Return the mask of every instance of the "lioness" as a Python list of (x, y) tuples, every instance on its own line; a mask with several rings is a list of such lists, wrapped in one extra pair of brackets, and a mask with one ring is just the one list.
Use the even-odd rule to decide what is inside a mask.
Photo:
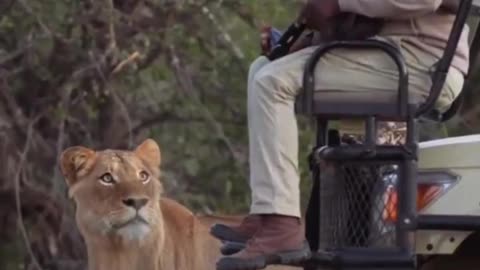
[[(199, 218), (186, 208), (175, 201), (162, 197), (162, 185), (159, 179), (161, 156), (159, 146), (151, 139), (147, 139), (132, 151), (112, 150), (97, 151), (81, 146), (70, 147), (61, 154), (60, 161), (61, 170), (69, 189), (69, 195), (76, 203), (76, 223), (86, 243), (90, 270), (213, 270), (220, 255), (219, 250), (221, 243), (209, 234), (209, 225), (217, 219), (211, 216)], [(294, 269), (291, 267), (275, 266), (266, 269)], [(232, 217), (231, 221), (239, 220), (239, 217)], [(228, 217), (218, 218), (224, 222)]]

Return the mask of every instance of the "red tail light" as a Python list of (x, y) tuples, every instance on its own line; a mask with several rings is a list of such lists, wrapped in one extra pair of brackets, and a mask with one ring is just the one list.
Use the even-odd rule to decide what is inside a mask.
[[(457, 180), (457, 177), (451, 174), (443, 172), (423, 172), (418, 175), (417, 197), (416, 201), (417, 207), (417, 211), (420, 211), (449, 190)], [(383, 198), (385, 206), (382, 216), (385, 221), (392, 222), (396, 222), (398, 215), (398, 196), (395, 185), (391, 183), (387, 188), (384, 194)]]

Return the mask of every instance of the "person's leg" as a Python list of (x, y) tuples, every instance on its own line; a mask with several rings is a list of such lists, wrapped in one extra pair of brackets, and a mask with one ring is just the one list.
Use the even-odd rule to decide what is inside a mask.
[[(229, 226), (222, 224), (216, 224), (211, 228), (210, 233), (215, 237), (223, 241), (235, 242), (240, 243), (244, 243), (253, 236), (261, 225), (260, 216), (254, 214), (250, 214), (245, 217), (239, 225), (233, 226)], [(254, 60), (250, 66), (248, 75), (247, 88), (249, 92), (252, 88), (251, 84), (254, 82), (255, 75), (266, 65), (270, 63), (270, 60), (264, 56), (260, 56)], [(252, 149), (252, 144), (249, 144), (250, 148), (250, 160), (252, 160), (252, 154), (255, 152)], [(251, 110), (247, 110), (248, 112), (248, 117), (249, 119), (253, 116), (250, 114)], [(249, 126), (249, 137), (253, 136), (251, 133), (252, 130)]]
[[(305, 250), (303, 228), (300, 222), (300, 212), (297, 127), (294, 112), (294, 100), (301, 87), (303, 69), (306, 61), (311, 55), (315, 48), (307, 48), (277, 60), (262, 67), (249, 85), (248, 102), (250, 152), (250, 180), (252, 192), (251, 214), (261, 215), (262, 227), (247, 244), (246, 248), (233, 256), (220, 259), (217, 269), (222, 270), (249, 267), (259, 269), (265, 267), (267, 257), (274, 255), (286, 255), (290, 261), (302, 260), (308, 255)], [(377, 94), (395, 93), (397, 86), (397, 70), (392, 60), (380, 52), (368, 50), (356, 51), (338, 50), (324, 56), (319, 62), (316, 74), (316, 82), (317, 90), (336, 94), (347, 100), (352, 93), (374, 100)], [(402, 43), (410, 74), (410, 92), (425, 95), (431, 84), (429, 69), (436, 59)], [(452, 76), (458, 82), (457, 71), (448, 76), (444, 94), (441, 98), (442, 102), (449, 104), (457, 92), (459, 83), (452, 83)]]
[[(300, 217), (300, 211), (297, 125), (294, 112), (294, 101), (302, 86), (304, 65), (316, 47), (310, 47), (284, 57), (264, 66), (256, 75), (253, 83), (249, 85), (248, 100), (250, 159), (250, 180), (252, 192), (251, 214), (272, 214), (296, 217)], [(315, 75), (316, 90), (328, 94), (332, 93), (348, 100), (354, 95), (356, 99), (373, 100), (378, 96), (391, 93), (394, 101), (397, 93), (398, 72), (393, 60), (380, 51), (374, 50), (353, 50), (339, 49), (327, 54), (319, 60)], [(434, 56), (399, 40), (395, 40), (401, 47), (409, 69), (409, 90), (411, 98), (426, 98), (431, 85), (431, 68), (437, 61)], [(437, 104), (444, 111), (459, 93), (463, 84), (462, 74), (457, 69), (451, 69), (444, 88)]]
[[(261, 217), (261, 226), (255, 235), (261, 234), (267, 238), (266, 249), (271, 249), (271, 241), (273, 240), (287, 246), (296, 246), (291, 250), (282, 250), (288, 255), (293, 255), (293, 259), (303, 259), (308, 257), (310, 251), (307, 246), (303, 245), (304, 235), (300, 220), (299, 184), (297, 155), (298, 143), (296, 123), (293, 107), (295, 93), (293, 89), (288, 93), (290, 85), (294, 87), (299, 84), (280, 82), (271, 69), (284, 67), (286, 71), (290, 70), (294, 75), (290, 77), (300, 76), (302, 71), (300, 57), (305, 61), (311, 53), (312, 52), (295, 53), (296, 57), (288, 56), (265, 65), (249, 79), (247, 105), (248, 117), (249, 139), (250, 186), (252, 194), (252, 200), (250, 215)], [(254, 237), (247, 242), (247, 248), (232, 256), (219, 261), (216, 269), (247, 269), (244, 267), (263, 268), (267, 264), (260, 247), (265, 244), (264, 238), (256, 242)], [(281, 125), (290, 127), (282, 130)], [(267, 222), (268, 230), (263, 230)], [(255, 242), (253, 249), (251, 244)], [(238, 257), (242, 261), (237, 261)], [(288, 59), (292, 60), (289, 64)]]

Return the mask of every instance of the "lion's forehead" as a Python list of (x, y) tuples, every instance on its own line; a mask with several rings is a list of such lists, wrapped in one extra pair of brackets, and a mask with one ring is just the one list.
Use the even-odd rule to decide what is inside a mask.
[(143, 169), (143, 165), (139, 158), (132, 153), (121, 151), (104, 150), (100, 155), (99, 160), (100, 169), (102, 169), (117, 173), (136, 173), (140, 170)]

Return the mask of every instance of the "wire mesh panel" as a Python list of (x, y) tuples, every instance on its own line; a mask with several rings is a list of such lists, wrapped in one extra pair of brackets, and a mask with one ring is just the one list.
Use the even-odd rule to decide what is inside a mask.
[(320, 197), (321, 202), (320, 217), (320, 249), (351, 247), (395, 247), (395, 236), (396, 198), (389, 191), (394, 189), (398, 176), (398, 165), (392, 163), (378, 162), (357, 162), (353, 161), (343, 162), (321, 162)]

